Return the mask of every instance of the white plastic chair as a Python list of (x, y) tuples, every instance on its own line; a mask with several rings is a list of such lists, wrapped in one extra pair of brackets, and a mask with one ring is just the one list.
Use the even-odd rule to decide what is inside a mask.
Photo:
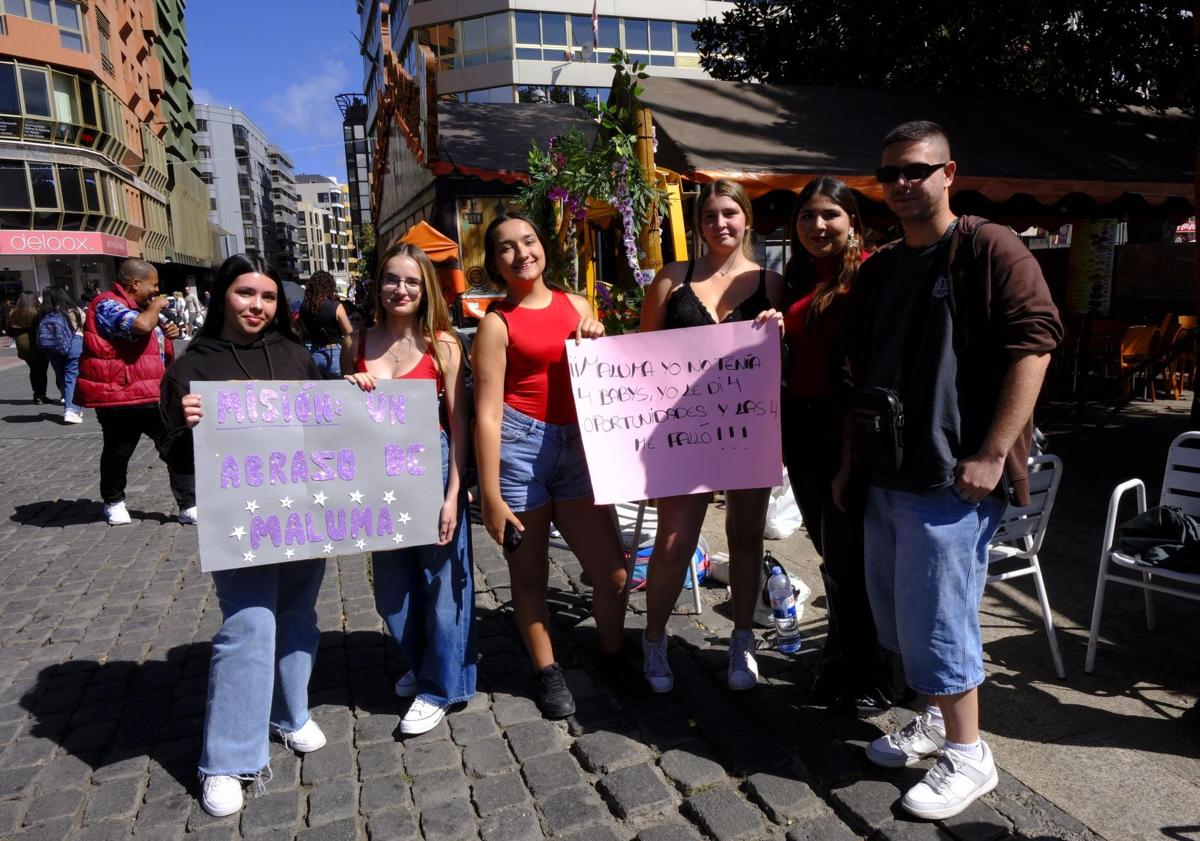
[(988, 575), (988, 584), (1026, 576), (1033, 576), (1057, 676), (1061, 679), (1066, 677), (1038, 555), (1042, 545), (1061, 478), (1062, 462), (1058, 457), (1051, 455), (1039, 455), (1029, 459), (1031, 504), (1027, 506), (1008, 505), (1002, 514), (1000, 524), (989, 546), (989, 570), (994, 564), (1003, 566), (1012, 561), (1027, 561), (1027, 566)]
[[(653, 547), (657, 529), (657, 509), (648, 508), (645, 500), (637, 503), (617, 503), (614, 508), (623, 543), (631, 555), (627, 568), (627, 590), (632, 582), (633, 568), (637, 561), (637, 552), (640, 548)], [(694, 550), (689, 562), (692, 587), (693, 604), (696, 615), (701, 614), (703, 608), (699, 588), (699, 575)]]
[[(1119, 484), (1110, 497), (1100, 560), (1090, 632), (1084, 671), (1089, 674), (1093, 672), (1107, 582), (1119, 583), (1144, 589), (1147, 630), (1155, 629), (1153, 592), (1161, 592), (1200, 602), (1200, 575), (1156, 568), (1150, 569), (1135, 562), (1134, 558), (1119, 551), (1115, 545), (1119, 508), (1123, 496), (1131, 489), (1136, 491), (1137, 514), (1147, 511), (1146, 487), (1143, 481), (1135, 478)], [(1179, 506), (1186, 514), (1200, 515), (1200, 432), (1189, 432), (1178, 435), (1169, 448), (1159, 504)], [(1184, 589), (1159, 582), (1165, 579), (1185, 584), (1192, 589)], [(1137, 578), (1117, 571), (1121, 568), (1137, 573)]]

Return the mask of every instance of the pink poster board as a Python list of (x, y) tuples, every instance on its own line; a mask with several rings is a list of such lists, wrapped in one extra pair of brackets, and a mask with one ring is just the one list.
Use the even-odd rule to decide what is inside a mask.
[(781, 357), (779, 331), (774, 323), (759, 328), (748, 321), (728, 324), (623, 335), (567, 344), (574, 396), (596, 503), (607, 504), (710, 491), (777, 486), (782, 478), (779, 410)]

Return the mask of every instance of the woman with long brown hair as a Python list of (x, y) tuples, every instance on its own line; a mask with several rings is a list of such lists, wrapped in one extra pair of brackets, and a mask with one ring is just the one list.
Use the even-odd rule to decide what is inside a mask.
[(435, 382), (442, 410), (441, 457), (444, 497), (439, 516), (437, 544), (372, 553), (372, 569), (377, 609), (404, 653), (410, 668), (395, 684), (396, 695), (415, 698), (400, 722), (401, 733), (415, 735), (435, 728), (451, 705), (468, 700), (475, 693), (476, 671), (472, 631), (473, 601), (472, 557), (466, 489), (462, 481), (470, 448), (462, 347), (451, 329), (451, 319), (430, 259), (419, 247), (400, 242), (383, 253), (374, 285), (375, 326), (352, 335), (345, 377), (368, 392), (382, 379), (429, 379)]
[(6, 332), (15, 340), (19, 358), (26, 363), (29, 370), (29, 380), (33, 394), (32, 399), (33, 404), (44, 404), (50, 402), (47, 397), (48, 373), (49, 361), (36, 345), (36, 329), (39, 316), (39, 302), (36, 294), (30, 291), (22, 291), (10, 313)]
[(306, 283), (305, 293), (299, 315), (309, 349), (324, 379), (336, 379), (340, 377), (344, 366), (340, 359), (348, 351), (351, 332), (351, 326), (344, 306), (337, 297), (336, 281), (329, 272), (320, 270), (313, 273)]
[(853, 191), (839, 179), (823, 175), (810, 181), (798, 195), (790, 221), (791, 242), (785, 276), (787, 303), (784, 319), (789, 354), (782, 403), (783, 455), (808, 534), (823, 562), (821, 566), (829, 613), (829, 626), (822, 655), (822, 667), (813, 692), (817, 702), (851, 702), (864, 712), (880, 712), (891, 706), (905, 691), (898, 659), (878, 644), (866, 591), (863, 568), (862, 494), (849, 493), (850, 507), (844, 512), (834, 504), (830, 487), (841, 466), (842, 412), (834, 391), (839, 378), (849, 293), (863, 259), (865, 230)]

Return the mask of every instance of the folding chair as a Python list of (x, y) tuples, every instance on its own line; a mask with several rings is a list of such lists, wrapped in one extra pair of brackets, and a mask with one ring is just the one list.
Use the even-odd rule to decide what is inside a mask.
[[(653, 546), (657, 529), (657, 509), (648, 508), (646, 500), (636, 503), (617, 503), (614, 508), (623, 544), (631, 556), (627, 568), (627, 589), (632, 581), (633, 569), (637, 562), (637, 554), (639, 549)], [(703, 608), (699, 590), (699, 574), (695, 558), (695, 548), (689, 561), (694, 611), (698, 616)]]
[(1002, 514), (1000, 524), (989, 546), (989, 571), (993, 565), (1004, 566), (1013, 561), (1026, 561), (1027, 565), (988, 576), (988, 582), (1005, 581), (1024, 576), (1033, 576), (1057, 676), (1062, 680), (1066, 676), (1053, 622), (1052, 614), (1038, 558), (1061, 477), (1062, 463), (1058, 457), (1051, 455), (1039, 455), (1029, 459), (1031, 504), (1027, 506), (1017, 506), (1010, 503)]
[[(1133, 557), (1120, 551), (1115, 544), (1119, 509), (1122, 498), (1130, 490), (1136, 490), (1137, 514), (1147, 511), (1146, 487), (1143, 481), (1135, 478), (1119, 484), (1112, 492), (1109, 503), (1101, 553), (1089, 639), (1084, 670), (1089, 674), (1093, 672), (1107, 582), (1119, 583), (1144, 589), (1147, 630), (1155, 629), (1153, 592), (1161, 592), (1200, 602), (1200, 574), (1146, 567), (1137, 563)], [(1169, 448), (1159, 504), (1179, 506), (1186, 514), (1200, 515), (1200, 432), (1186, 432), (1177, 437)], [(1164, 580), (1184, 584), (1188, 589), (1159, 582)], [(1119, 572), (1121, 568), (1137, 573), (1136, 577)]]

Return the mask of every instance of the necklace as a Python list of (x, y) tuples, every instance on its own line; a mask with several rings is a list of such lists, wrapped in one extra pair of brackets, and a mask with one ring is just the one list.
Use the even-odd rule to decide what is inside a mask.
[(410, 345), (416, 350), (416, 343), (414, 338), (410, 337), (402, 337), (401, 339), (393, 341), (385, 350), (393, 359), (397, 363), (404, 361), (392, 348), (399, 342), (402, 346), (406, 344)]
[(736, 251), (725, 262), (722, 268), (714, 268), (713, 273), (722, 278), (726, 277), (736, 267), (740, 260), (740, 253)]

